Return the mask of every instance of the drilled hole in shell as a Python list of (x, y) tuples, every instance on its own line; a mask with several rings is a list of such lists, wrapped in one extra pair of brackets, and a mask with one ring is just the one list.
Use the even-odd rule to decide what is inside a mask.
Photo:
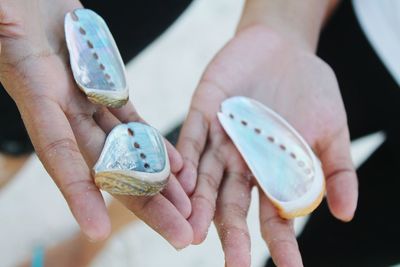
[(93, 49), (94, 47), (92, 43), (91, 44), (91, 40), (90, 42), (88, 39), (87, 44), (90, 49)]
[(128, 128), (127, 130), (129, 135), (132, 136), (134, 136), (134, 133), (132, 129)]
[(294, 159), (296, 159), (296, 155), (294, 153), (290, 153), (290, 156)]
[(142, 159), (146, 159), (146, 155), (143, 153), (141, 153), (140, 156)]
[(260, 134), (261, 132), (262, 131), (258, 128), (255, 128), (254, 130), (256, 134)]
[(229, 117), (232, 119), (234, 119), (234, 115), (233, 114), (229, 114)]
[(112, 78), (111, 77), (109, 74), (105, 74), (105, 78), (108, 80)]
[(267, 138), (269, 142), (274, 143), (275, 139), (271, 136), (268, 136)]
[(134, 146), (135, 148), (139, 149), (140, 147), (140, 145), (136, 142), (135, 141)]
[(101, 70), (105, 70), (105, 66), (102, 64), (99, 65), (99, 66)]
[(148, 163), (145, 163), (144, 166), (144, 168), (148, 169), (150, 166)]
[(77, 21), (79, 21), (79, 18), (76, 14), (74, 10), (72, 13), (71, 11), (71, 16), (72, 20)]
[(99, 57), (97, 53), (93, 53), (93, 55), (94, 59), (98, 60), (99, 58)]
[(281, 150), (285, 151), (286, 150), (286, 146), (282, 144), (279, 146)]
[(86, 35), (86, 31), (81, 27), (80, 26), (79, 31), (82, 35)]
[(242, 125), (247, 126), (247, 122), (243, 120), (241, 122)]

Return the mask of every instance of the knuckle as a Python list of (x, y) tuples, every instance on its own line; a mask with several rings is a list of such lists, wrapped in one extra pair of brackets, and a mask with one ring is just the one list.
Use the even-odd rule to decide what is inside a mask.
[(39, 158), (43, 159), (46, 161), (51, 158), (55, 156), (60, 156), (64, 158), (67, 158), (72, 160), (76, 158), (80, 155), (80, 152), (75, 142), (75, 141), (70, 138), (62, 138), (50, 142), (42, 148), (37, 150), (37, 155), (38, 153)]
[(140, 202), (137, 197), (129, 197), (127, 201), (128, 201), (127, 205), (132, 212), (137, 213), (139, 217), (140, 216), (142, 217), (149, 213), (162, 207), (162, 203), (163, 199), (160, 197), (156, 195), (157, 196), (144, 197), (140, 198)]
[(265, 238), (264, 236), (262, 237), (266, 240), (267, 246), (268, 246), (270, 250), (274, 250), (274, 248), (283, 247), (287, 247), (285, 248), (292, 247), (297, 247), (297, 244), (295, 240), (288, 238)]
[(208, 120), (204, 113), (198, 108), (194, 106), (191, 109), (195, 116), (198, 116), (200, 122), (201, 128), (201, 132), (206, 133), (208, 131), (208, 127), (209, 125)]
[(236, 183), (242, 188), (248, 189), (249, 188), (252, 186), (251, 181), (253, 180), (249, 179), (249, 174), (238, 172), (234, 172), (230, 171), (232, 172), (227, 172), (226, 175), (227, 177), (231, 177), (234, 181)]
[(249, 233), (245, 227), (241, 227), (232, 223), (220, 223), (219, 230), (219, 235), (222, 242), (224, 246), (230, 245), (231, 242), (234, 242), (238, 240), (238, 238), (242, 239), (250, 240), (250, 236)]
[(221, 180), (219, 179), (218, 179), (211, 174), (206, 172), (199, 172), (199, 180), (202, 181), (206, 182), (207, 186), (208, 186), (208, 190), (212, 191), (210, 192), (214, 192), (218, 191), (219, 186), (220, 184), (218, 180)]
[(270, 233), (279, 231), (283, 229), (288, 228), (289, 231), (293, 233), (294, 232), (293, 225), (292, 221), (289, 221), (281, 218), (277, 216), (273, 216), (266, 219), (261, 222), (261, 232), (262, 236), (267, 242), (268, 243), (271, 238), (269, 237), (271, 237)]
[(223, 154), (221, 150), (221, 147), (216, 147), (218, 148), (214, 149), (211, 150), (212, 156), (217, 164), (224, 166), (225, 166), (226, 163), (225, 158), (224, 156), (223, 158)]
[(229, 202), (227, 203), (223, 203), (221, 207), (225, 213), (229, 214), (235, 218), (242, 219), (240, 220), (245, 220), (247, 216), (247, 209), (238, 203), (236, 202)]
[(22, 18), (19, 16), (17, 16), (17, 10), (16, 10), (12, 7), (12, 3), (10, 6), (10, 1), (1, 1), (0, 4), (0, 34), (2, 37), (17, 38), (23, 36)]
[(183, 138), (190, 146), (197, 155), (200, 155), (202, 153), (202, 149), (203, 147), (199, 140), (189, 136), (184, 136)]
[(196, 171), (198, 167), (198, 163), (196, 160), (196, 162), (190, 158), (189, 157), (183, 156), (183, 160), (187, 163), (193, 166), (193, 167)]
[(85, 122), (93, 120), (92, 119), (92, 114), (87, 112), (78, 112), (76, 113), (68, 114), (69, 121), (74, 124), (78, 125)]
[(215, 198), (214, 201), (204, 195), (205, 194), (199, 193), (195, 193), (193, 197), (191, 198), (193, 205), (197, 205), (201, 206), (209, 212), (209, 214), (214, 214), (215, 212), (216, 207)]
[(140, 121), (142, 120), (140, 116), (136, 110), (134, 109), (129, 110), (124, 116), (124, 119), (122, 121), (123, 123), (127, 123), (133, 121)]
[(65, 197), (65, 198), (69, 200), (78, 198), (78, 197), (86, 194), (91, 191), (98, 191), (98, 189), (96, 185), (91, 181), (93, 180), (85, 179), (83, 180), (79, 180), (67, 182), (63, 183), (61, 180), (60, 184), (60, 188), (63, 193)]

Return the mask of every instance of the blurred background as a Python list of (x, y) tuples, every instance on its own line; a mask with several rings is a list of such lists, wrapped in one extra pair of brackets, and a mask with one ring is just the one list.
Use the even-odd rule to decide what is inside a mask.
[[(152, 125), (166, 133), (182, 122), (188, 109), (191, 96), (201, 75), (207, 64), (215, 54), (233, 34), (243, 6), (243, 0), (196, 0), (172, 27), (127, 66), (128, 80), (131, 90), (131, 99), (142, 116)], [(0, 190), (0, 266), (15, 266), (30, 256), (36, 246), (51, 247), (74, 235), (78, 228), (62, 196), (53, 182), (44, 169), (37, 157), (33, 155), (16, 175), (14, 179)], [(94, 260), (91, 266), (111, 266), (115, 267), (134, 266), (148, 267), (163, 266), (224, 266), (223, 253), (214, 226), (211, 226), (207, 240), (201, 245), (190, 247), (181, 251), (174, 250), (169, 244), (143, 223), (136, 221), (125, 227), (110, 240)], [(252, 266), (263, 266), (268, 256), (268, 251), (259, 233), (258, 214), (257, 193), (253, 192), (254, 196), (249, 217), (249, 225), (252, 241)], [(384, 139), (383, 134), (378, 133), (354, 142), (352, 150), (355, 163), (359, 165)], [(296, 230), (300, 230), (306, 219), (296, 221)]]

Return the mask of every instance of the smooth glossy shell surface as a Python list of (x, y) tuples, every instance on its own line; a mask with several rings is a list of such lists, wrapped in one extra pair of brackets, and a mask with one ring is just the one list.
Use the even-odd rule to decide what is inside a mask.
[(224, 101), (221, 106), (221, 111), (218, 115), (220, 122), (240, 153), (265, 193), (277, 207), (281, 216), (285, 218), (291, 218), (304, 215), (310, 212), (318, 206), (324, 193), (324, 178), (320, 163), (316, 156), (298, 132), (281, 117), (273, 111), (260, 103), (251, 99), (243, 97), (233, 97)]
[(106, 24), (102, 18), (93, 11), (86, 9), (77, 9), (65, 15), (65, 33), (67, 45), (69, 51), (71, 68), (76, 82), (92, 102), (112, 107), (121, 107), (127, 102), (129, 91), (127, 85), (124, 65), (115, 42)]
[(113, 129), (108, 136), (99, 160), (94, 167), (95, 179), (96, 184), (102, 189), (114, 194), (135, 195), (153, 195), (159, 192), (166, 185), (170, 173), (170, 169), (168, 157), (163, 137), (159, 134), (157, 130), (145, 124), (133, 122), (126, 124), (120, 124)]

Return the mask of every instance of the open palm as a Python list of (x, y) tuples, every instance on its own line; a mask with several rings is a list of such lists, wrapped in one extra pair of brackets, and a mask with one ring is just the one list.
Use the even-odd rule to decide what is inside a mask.
[[(255, 183), (247, 167), (236, 149), (218, 122), (216, 115), (219, 110), (221, 102), (230, 97), (239, 95), (250, 97), (265, 104), (280, 114), (299, 131), (321, 159), (327, 185), (327, 196), (331, 211), (339, 219), (347, 221), (352, 218), (357, 202), (357, 181), (349, 151), (349, 137), (345, 113), (335, 75), (329, 67), (312, 53), (298, 48), (266, 28), (259, 26), (252, 26), (240, 31), (218, 54), (210, 64), (205, 72), (193, 97), (189, 114), (184, 124), (178, 144), (178, 149), (184, 158), (184, 166), (178, 177), (186, 192), (191, 196), (192, 214), (189, 220), (193, 227), (195, 244), (202, 242), (213, 219), (219, 233), (228, 266), (250, 266), (250, 241), (246, 221), (251, 195), (251, 189)], [(293, 229), (293, 222), (281, 219), (268, 199), (260, 191), (260, 216), (261, 232), (269, 247), (272, 256), (277, 266), (302, 266), (301, 259)]]
[[(132, 121), (142, 121), (131, 103), (120, 109), (110, 109), (94, 105), (78, 90), (70, 72), (64, 36), (64, 17), (66, 13), (82, 6), (77, 0), (5, 0), (0, 3), (0, 41), (1, 45), (0, 74), (1, 81), (17, 105), (39, 158), (62, 192), (84, 233), (93, 240), (98, 240), (106, 237), (110, 230), (109, 221), (105, 204), (99, 189), (95, 186), (90, 171), (101, 152), (107, 133), (118, 123)], [(120, 201), (162, 235), (176, 247), (181, 248), (192, 242), (192, 230), (186, 219), (191, 211), (189, 200), (174, 176), (171, 175), (169, 184), (162, 194), (151, 197), (118, 197)], [(167, 145), (173, 173), (179, 171), (182, 166), (182, 159), (172, 146)]]

